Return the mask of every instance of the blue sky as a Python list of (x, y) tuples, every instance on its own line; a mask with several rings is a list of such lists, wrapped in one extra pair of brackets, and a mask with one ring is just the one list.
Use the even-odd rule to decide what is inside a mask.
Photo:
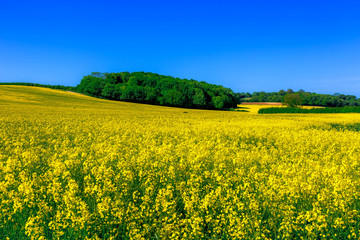
[(360, 96), (360, 1), (275, 1), (210, 1), (183, 0), (161, 1), (35, 1), (0, 1), (0, 82), (18, 81), (77, 86), (83, 76), (95, 71), (105, 72), (138, 71), (145, 71), (208, 82), (229, 87), (236, 92), (273, 91), (291, 88), (295, 90), (303, 89), (307, 91), (331, 94), (337, 92)]

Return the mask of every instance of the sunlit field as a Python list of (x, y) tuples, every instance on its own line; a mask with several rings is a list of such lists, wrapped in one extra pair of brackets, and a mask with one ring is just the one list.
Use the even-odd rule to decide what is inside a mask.
[(239, 107), (234, 111), (246, 112), (254, 114), (257, 114), (259, 110), (259, 109), (264, 108), (281, 107), (287, 107), (284, 105), (280, 105), (256, 104), (251, 104), (243, 103), (237, 106)]
[(255, 114), (259, 106), (246, 106), (250, 112), (195, 110), (102, 100), (74, 93), (42, 88), (18, 86), (0, 86), (0, 239), (103, 239), (356, 239), (360, 238), (360, 114), (284, 114), (262, 115)]
[[(260, 109), (265, 108), (270, 108), (279, 107), (283, 108), (287, 106), (285, 105), (278, 105), (264, 104), (258, 103), (260, 104), (249, 104), (245, 102), (243, 103), (238, 105), (238, 108), (234, 110), (240, 112), (246, 112), (250, 113), (257, 114)], [(316, 108), (322, 108), (324, 107), (314, 106), (302, 106), (301, 108), (307, 109)]]

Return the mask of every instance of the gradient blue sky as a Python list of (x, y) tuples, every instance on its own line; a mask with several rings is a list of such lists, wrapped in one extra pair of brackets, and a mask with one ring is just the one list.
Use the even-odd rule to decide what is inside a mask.
[(360, 97), (360, 1), (306, 1), (249, 1), (198, 1), (194, 0), (148, 1), (19, 1), (1, 0), (0, 5), (0, 82), (18, 81), (77, 86), (83, 76), (93, 72), (147, 71), (184, 78), (199, 80), (232, 88), (235, 92), (274, 91), (291, 88), (295, 90), (302, 89), (313, 92), (354, 94)]

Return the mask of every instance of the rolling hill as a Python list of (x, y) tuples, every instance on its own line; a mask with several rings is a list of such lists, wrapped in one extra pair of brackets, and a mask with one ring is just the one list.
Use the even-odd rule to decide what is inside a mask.
[(325, 238), (334, 239), (359, 238), (360, 220), (359, 190), (360, 186), (360, 138), (358, 114), (265, 115), (227, 111), (197, 110), (104, 100), (69, 92), (44, 88), (20, 86), (0, 86), (0, 239), (257, 239), (317, 239), (326, 234)]

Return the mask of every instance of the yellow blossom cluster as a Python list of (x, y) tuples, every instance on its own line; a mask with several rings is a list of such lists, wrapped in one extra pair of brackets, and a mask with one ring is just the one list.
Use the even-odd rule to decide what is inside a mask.
[(0, 239), (277, 239), (360, 239), (360, 132), (354, 126), (360, 122), (360, 114), (284, 114), (260, 115), (243, 112), (234, 112), (182, 109), (102, 100), (67, 92), (32, 87), (10, 86), (0, 86)]

